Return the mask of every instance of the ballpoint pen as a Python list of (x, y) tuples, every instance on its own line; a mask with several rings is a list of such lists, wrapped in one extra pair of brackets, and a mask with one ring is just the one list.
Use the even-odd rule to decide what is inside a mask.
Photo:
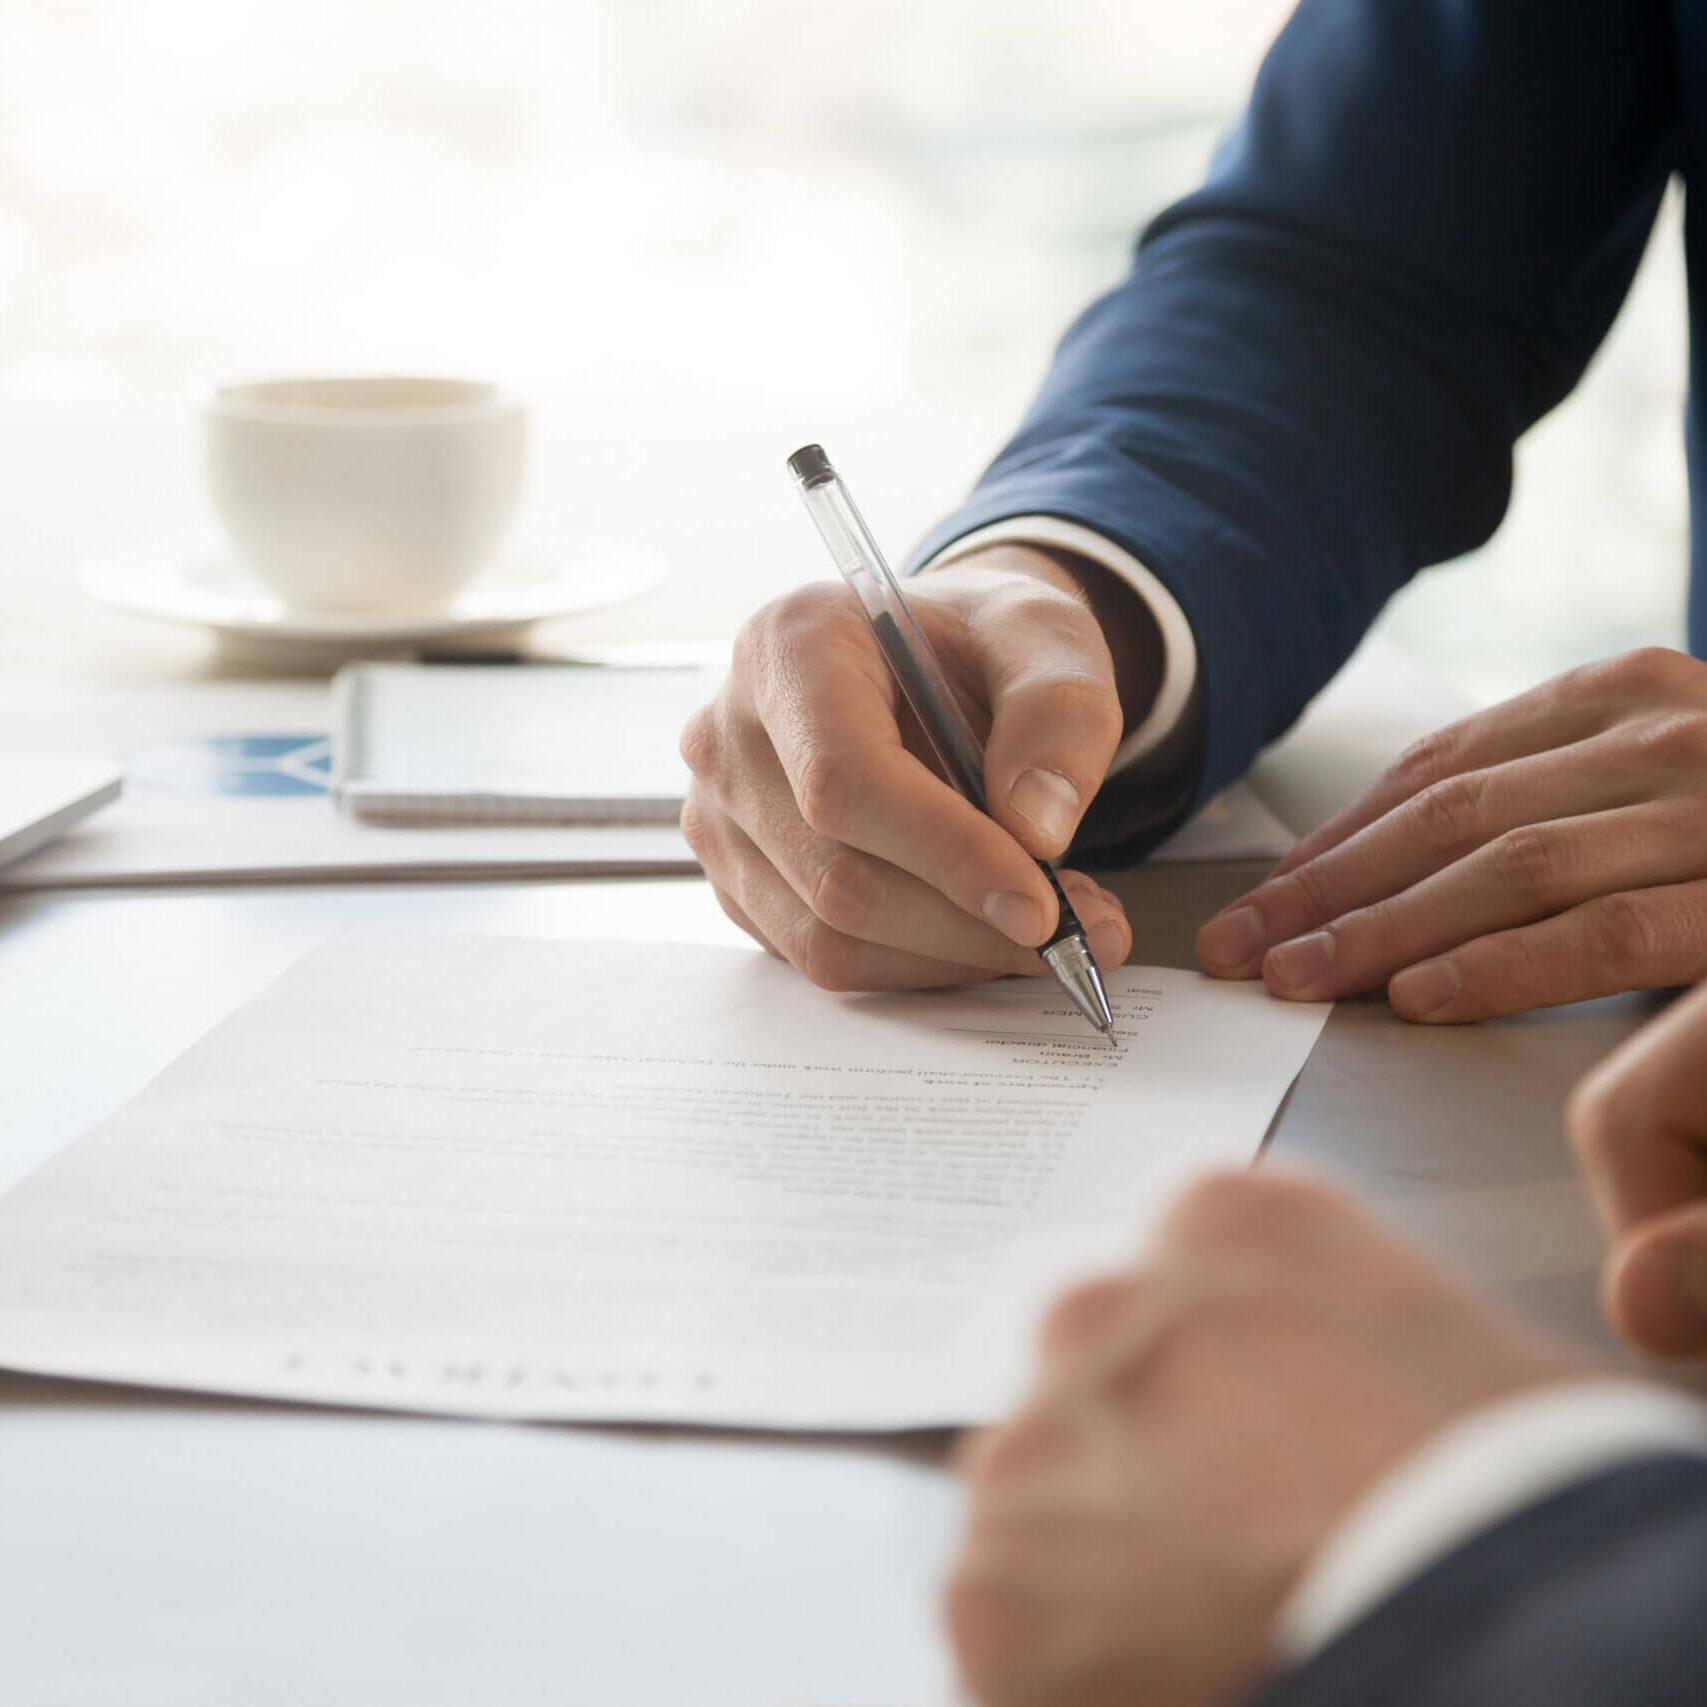
[[(787, 458), (806, 506), (839, 569), (860, 603), (899, 685), (953, 785), (980, 811), (989, 813), (983, 780), (983, 751), (928, 640), (916, 620), (899, 585), (846, 488), (820, 445), (811, 443)], [(1111, 1044), (1115, 1042), (1110, 1004), (1082, 928), (1050, 864), (1038, 861), (1060, 908), (1056, 932), (1037, 950), (1077, 1009)]]

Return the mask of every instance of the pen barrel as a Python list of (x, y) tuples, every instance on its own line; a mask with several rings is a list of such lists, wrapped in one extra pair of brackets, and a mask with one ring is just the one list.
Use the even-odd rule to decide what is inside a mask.
[(803, 502), (844, 579), (858, 599), (903, 694), (953, 785), (981, 811), (987, 811), (983, 774), (983, 750), (946, 673), (902, 593), (901, 588), (847, 489), (820, 452), (809, 477), (799, 479)]

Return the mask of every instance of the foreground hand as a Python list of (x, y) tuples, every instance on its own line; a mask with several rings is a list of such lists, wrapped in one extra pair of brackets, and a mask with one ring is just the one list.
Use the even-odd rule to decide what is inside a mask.
[(1608, 1318), (1636, 1345), (1664, 1356), (1707, 1354), (1707, 988), (1706, 984), (1632, 1037), (1576, 1088), (1566, 1120), (1596, 1207), (1613, 1240), (1605, 1265), (1603, 1295)]
[[(1124, 725), (1108, 643), (1071, 579), (1038, 554), (1009, 548), (996, 568), (950, 568), (910, 584), (909, 602), (973, 714), (988, 723), (985, 783), (993, 817), (979, 812), (934, 772), (923, 736), (900, 706), (891, 674), (853, 595), (841, 583), (811, 585), (762, 609), (740, 632), (730, 676), (716, 699), (686, 725), (681, 751), (694, 775), (681, 825), (729, 917), (823, 988), (839, 989), (924, 986), (1046, 970), (1035, 951), (1056, 928), (1057, 903), (1033, 857), (1054, 858), (1066, 848), (1116, 749)], [(1132, 940), (1119, 902), (1080, 873), (1059, 874), (1098, 961), (1107, 969), (1124, 961)]]
[(1199, 960), (1215, 976), (1262, 978), (1277, 996), (1327, 1000), (1387, 984), (1393, 1006), (1406, 1018), (1439, 1022), (1473, 1020), (1632, 989), (1676, 985), (1707, 975), (1707, 665), (1677, 652), (1649, 649), (1570, 672), (1531, 692), (1451, 726), (1413, 748), (1351, 806), (1298, 845), (1261, 886), (1209, 922), (1198, 936)]
[(984, 1707), (1201, 1707), (1229, 1700), (1264, 1669), (1273, 1619), (1314, 1551), (1364, 1488), (1446, 1422), (1481, 1404), (1576, 1372), (1546, 1340), (1472, 1296), (1331, 1191), (1301, 1180), (1250, 1175), (1214, 1176), (1178, 1201), (1136, 1271), (1070, 1292), (1049, 1316), (1035, 1390), (1011, 1423), (975, 1438), (963, 1458), (971, 1492), (968, 1528), (946, 1593), (949, 1628), (967, 1687)]

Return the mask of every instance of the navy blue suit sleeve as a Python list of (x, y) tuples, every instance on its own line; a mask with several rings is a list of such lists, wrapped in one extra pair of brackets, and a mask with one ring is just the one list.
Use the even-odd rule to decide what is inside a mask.
[(1604, 1473), (1517, 1514), (1439, 1562), (1302, 1665), (1268, 1683), (1247, 1707), (1688, 1707), (1707, 1700), (1707, 1463), (1697, 1458), (1656, 1456)]
[(1570, 390), (1618, 310), (1649, 232), (1675, 153), (1671, 6), (1661, 0), (1304, 0), (1267, 55), (1246, 113), (1222, 145), (1206, 184), (1149, 226), (1127, 280), (1088, 309), (1067, 333), (1036, 403), (965, 505), (921, 543), (917, 563), (974, 527), (1032, 512), (1077, 519), (1127, 547), (1165, 581), (1186, 611), (1200, 650), (1205, 723), (1198, 797), (1225, 784), (1290, 723), (1350, 653), (1387, 598), (1421, 567), (1464, 552), (1492, 533), (1508, 501), (1513, 440)]

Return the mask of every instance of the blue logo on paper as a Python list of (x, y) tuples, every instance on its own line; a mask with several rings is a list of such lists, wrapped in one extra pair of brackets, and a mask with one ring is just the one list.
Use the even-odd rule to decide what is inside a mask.
[(323, 736), (296, 734), (186, 737), (155, 745), (132, 755), (126, 765), (126, 781), (134, 786), (182, 794), (225, 796), (297, 796), (326, 794), (330, 784), (330, 739)]

